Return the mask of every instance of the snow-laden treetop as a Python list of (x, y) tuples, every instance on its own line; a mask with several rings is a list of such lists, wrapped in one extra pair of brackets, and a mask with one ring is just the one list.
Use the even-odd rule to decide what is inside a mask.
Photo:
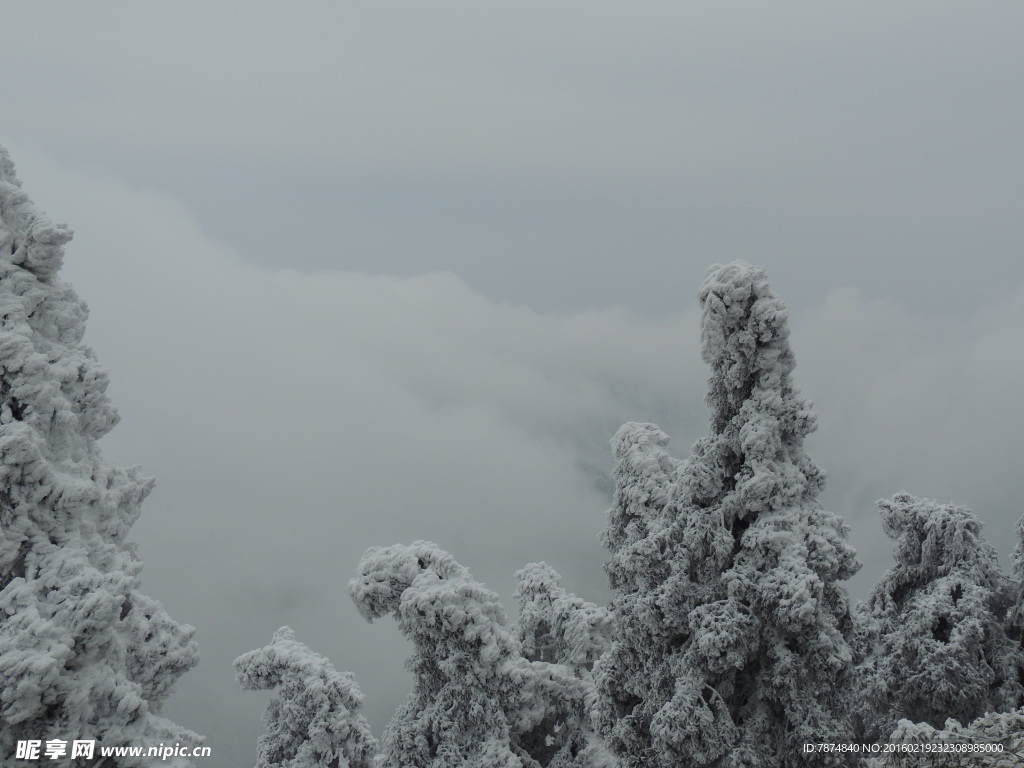
[(257, 768), (327, 768), (342, 766), (349, 768), (370, 768), (378, 745), (366, 720), (359, 713), (364, 697), (350, 672), (339, 673), (328, 660), (298, 641), (293, 630), (283, 627), (275, 632), (269, 645), (240, 656), (234, 662), (237, 680), (243, 688), (253, 690), (278, 689), (264, 716), (269, 732), (259, 739)]
[[(795, 359), (789, 344), (788, 311), (783, 301), (772, 292), (764, 270), (743, 261), (736, 261), (725, 266), (717, 265), (710, 268), (698, 295), (703, 307), (702, 336), (702, 357), (712, 370), (712, 390), (706, 396), (716, 418), (720, 420), (712, 425), (719, 427), (735, 416), (755, 386), (767, 391), (792, 390), (791, 375), (795, 366)], [(808, 414), (805, 434), (814, 429), (814, 416)]]
[(813, 503), (824, 484), (824, 472), (803, 452), (803, 438), (817, 428), (811, 404), (791, 382), (796, 360), (789, 344), (788, 311), (781, 299), (772, 292), (763, 269), (741, 261), (711, 267), (698, 296), (703, 305), (702, 356), (711, 368), (707, 401), (711, 409), (711, 434), (698, 443), (682, 482), (688, 488), (691, 502), (702, 507), (719, 499), (727, 519), (790, 506)]

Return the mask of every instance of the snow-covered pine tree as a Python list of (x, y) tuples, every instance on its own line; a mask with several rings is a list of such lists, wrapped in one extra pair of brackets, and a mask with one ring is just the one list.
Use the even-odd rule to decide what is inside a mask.
[(349, 592), (361, 614), (369, 621), (392, 613), (402, 633), (414, 642), (414, 653), (407, 664), (415, 677), (413, 692), (386, 728), (382, 741), (381, 768), (464, 766), (478, 768), (521, 768), (523, 763), (515, 748), (513, 726), (509, 720), (506, 704), (515, 692), (501, 671), (502, 665), (519, 657), (517, 645), (505, 628), (505, 617), (496, 595), (474, 581), (466, 569), (433, 543), (420, 541), (407, 545), (368, 549), (359, 563), (358, 576), (349, 582)]
[(550, 710), (545, 723), (533, 732), (538, 743), (527, 748), (530, 753), (548, 768), (563, 768), (601, 765), (612, 762), (602, 741), (596, 734), (592, 718), (597, 696), (592, 671), (595, 661), (608, 650), (613, 632), (612, 616), (608, 610), (583, 600), (562, 588), (560, 574), (544, 562), (529, 564), (516, 573), (517, 587), (514, 595), (519, 611), (512, 629), (525, 657), (532, 662), (545, 662), (563, 667), (565, 676), (575, 678), (579, 681), (548, 705)]
[(360, 561), (358, 575), (349, 582), (349, 591), (361, 614), (369, 620), (393, 614), (402, 633), (413, 641), (414, 652), (407, 665), (414, 675), (414, 690), (386, 728), (377, 765), (381, 768), (535, 768), (550, 766), (581, 768), (613, 768), (613, 763), (599, 745), (575, 745), (564, 751), (558, 744), (557, 724), (551, 719), (586, 698), (586, 685), (561, 665), (530, 661), (522, 657), (519, 643), (508, 629), (505, 614), (496, 595), (474, 580), (469, 571), (433, 543), (420, 541), (411, 544), (369, 548)]
[[(0, 147), (0, 657), (0, 763), (13, 760), (18, 739), (96, 739), (104, 745), (198, 744), (201, 738), (160, 716), (160, 706), (178, 677), (198, 662), (192, 627), (175, 623), (158, 602), (139, 592), (141, 563), (126, 537), (153, 482), (134, 468), (124, 469), (102, 460), (96, 442), (116, 424), (118, 416), (106, 395), (107, 377), (82, 339), (87, 310), (70, 286), (57, 278), (70, 230), (53, 224), (33, 206), (21, 188), (8, 154)], [(118, 766), (141, 766), (145, 759), (118, 758)]]
[(1010, 602), (1009, 581), (999, 567), (996, 551), (982, 536), (982, 525), (968, 509), (900, 493), (879, 503), (884, 532), (895, 541), (895, 563), (861, 606), (867, 641), (876, 651), (865, 660), (862, 672), (865, 696), (861, 700), (866, 736), (874, 740), (889, 735), (900, 718), (941, 727), (948, 717), (967, 723), (988, 712), (1013, 709), (1021, 691), (1016, 675), (1019, 650), (1005, 634), (1003, 623)]
[(365, 718), (359, 713), (364, 697), (350, 672), (338, 673), (328, 660), (297, 641), (295, 634), (289, 627), (281, 627), (273, 636), (271, 644), (238, 657), (234, 663), (239, 684), (249, 690), (277, 689), (277, 695), (270, 701), (264, 716), (268, 732), (259, 738), (256, 768), (370, 768), (378, 745)]
[(643, 766), (641, 755), (650, 755), (649, 763), (657, 763), (652, 746), (651, 719), (668, 700), (675, 685), (668, 657), (672, 650), (667, 631), (656, 629), (665, 619), (655, 606), (658, 587), (666, 582), (670, 574), (662, 542), (675, 512), (668, 503), (680, 464), (665, 451), (670, 438), (653, 424), (629, 423), (620, 428), (613, 439), (615, 495), (613, 508), (608, 512), (608, 525), (601, 534), (602, 543), (612, 554), (605, 566), (614, 595), (610, 607), (614, 617), (613, 643), (608, 653), (599, 660), (595, 673), (599, 694), (597, 713), (598, 725), (625, 766)]
[(763, 270), (742, 262), (712, 266), (698, 296), (703, 306), (703, 357), (712, 369), (707, 400), (711, 408), (711, 434), (695, 443), (689, 459), (679, 463), (666, 453), (667, 436), (651, 424), (626, 424), (614, 438), (616, 493), (603, 541), (612, 554), (607, 567), (612, 586), (616, 633), (612, 649), (595, 667), (599, 692), (598, 723), (624, 764), (647, 768), (675, 765), (745, 768), (842, 764), (849, 755), (804, 755), (803, 743), (851, 739), (844, 708), (853, 666), (851, 613), (842, 582), (859, 568), (844, 524), (817, 501), (825, 476), (804, 451), (803, 440), (816, 427), (811, 405), (791, 384), (795, 361), (789, 345), (786, 307), (771, 291)]

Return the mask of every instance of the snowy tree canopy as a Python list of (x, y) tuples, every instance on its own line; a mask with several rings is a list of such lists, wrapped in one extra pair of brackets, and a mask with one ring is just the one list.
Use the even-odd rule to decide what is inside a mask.
[(969, 510), (901, 493), (879, 503), (885, 533), (896, 541), (894, 565), (884, 576), (861, 608), (865, 615), (868, 640), (877, 650), (865, 661), (864, 672), (867, 736), (885, 736), (901, 718), (938, 727), (949, 717), (966, 723), (988, 712), (1012, 708), (1020, 695), (1015, 666), (1019, 650), (1004, 633), (1003, 621), (1009, 602), (1009, 584), (999, 567), (995, 549), (982, 537), (981, 524)]
[[(21, 188), (8, 154), (0, 147), (0, 488), (0, 757), (12, 759), (17, 739), (97, 739), (104, 745), (198, 743), (201, 738), (160, 716), (160, 706), (178, 677), (198, 662), (192, 627), (175, 623), (158, 602), (139, 592), (141, 563), (126, 536), (154, 482), (140, 475), (138, 468), (125, 469), (103, 461), (96, 442), (117, 423), (117, 414), (106, 394), (107, 376), (83, 341), (87, 309), (70, 286), (57, 278), (71, 233), (36, 209)], [(118, 758), (123, 766), (144, 764), (140, 759)]]
[(601, 532), (601, 541), (613, 555), (605, 567), (612, 589), (622, 593), (651, 588), (659, 577), (645, 568), (636, 568), (632, 553), (636, 547), (643, 549), (649, 538), (668, 528), (674, 513), (668, 503), (681, 462), (672, 458), (665, 449), (670, 439), (653, 423), (628, 423), (619, 429), (612, 441), (615, 464), (614, 472), (615, 488), (614, 507), (609, 511), (607, 527)]
[(351, 673), (338, 673), (329, 661), (296, 640), (295, 633), (288, 627), (282, 627), (274, 634), (271, 644), (237, 658), (234, 663), (238, 681), (243, 688), (252, 690), (277, 689), (264, 715), (268, 731), (259, 738), (257, 768), (370, 768), (378, 745), (365, 718), (359, 712), (364, 698)]
[(626, 424), (614, 438), (616, 492), (603, 540), (612, 554), (607, 568), (615, 594), (612, 605), (617, 624), (612, 651), (595, 668), (600, 694), (598, 721), (614, 751), (629, 765), (768, 766), (822, 764), (822, 755), (805, 756), (801, 749), (804, 742), (848, 740), (844, 696), (853, 671), (852, 624), (846, 592), (838, 585), (859, 568), (842, 522), (817, 502), (825, 476), (803, 450), (803, 440), (816, 426), (810, 403), (791, 384), (795, 359), (789, 346), (786, 307), (770, 290), (764, 271), (743, 262), (711, 267), (699, 294), (703, 309), (703, 356), (713, 372), (709, 380), (710, 434), (695, 444), (687, 461), (676, 461), (666, 453), (667, 437), (652, 424)]
[(378, 765), (384, 768), (539, 768), (610, 768), (614, 764), (598, 743), (589, 744), (564, 738), (565, 713), (572, 712), (577, 723), (585, 720), (588, 685), (564, 665), (530, 661), (522, 656), (520, 644), (508, 628), (505, 615), (496, 595), (477, 582), (452, 556), (431, 542), (368, 549), (359, 565), (358, 575), (349, 582), (349, 593), (367, 620), (393, 614), (402, 633), (414, 642), (414, 653), (407, 664), (415, 677), (414, 690), (385, 730)]
[[(598, 697), (591, 670), (596, 660), (609, 649), (613, 632), (613, 620), (609, 611), (579, 598), (562, 588), (560, 575), (547, 563), (531, 563), (516, 573), (517, 587), (514, 596), (519, 609), (513, 632), (527, 660), (559, 665), (564, 679), (574, 678), (558, 698), (548, 702), (549, 712), (544, 723), (535, 733), (542, 734), (552, 758), (539, 762), (552, 768), (560, 766), (595, 766), (610, 763), (611, 759), (595, 732), (592, 715)], [(539, 747), (529, 751), (538, 758), (546, 752)]]
[(513, 630), (527, 659), (562, 664), (571, 668), (578, 674), (589, 671), (595, 661), (609, 648), (613, 631), (613, 620), (609, 611), (568, 593), (561, 586), (561, 576), (547, 563), (531, 563), (516, 573), (517, 587), (514, 596), (520, 612)]

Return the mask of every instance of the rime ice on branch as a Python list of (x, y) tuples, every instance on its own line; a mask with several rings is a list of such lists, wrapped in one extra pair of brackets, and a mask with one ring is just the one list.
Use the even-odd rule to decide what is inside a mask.
[[(125, 469), (103, 461), (96, 442), (117, 423), (117, 415), (106, 394), (107, 378), (83, 340), (87, 310), (69, 285), (56, 278), (71, 231), (52, 223), (32, 205), (15, 176), (9, 155), (0, 147), (0, 763), (12, 758), (18, 739), (98, 739), (103, 746), (199, 742), (201, 738), (160, 716), (160, 706), (178, 677), (198, 662), (192, 627), (175, 623), (158, 602), (138, 592), (141, 563), (126, 537), (153, 482), (134, 468)], [(143, 761), (124, 757), (118, 765), (141, 766)]]
[(842, 522), (818, 503), (825, 476), (803, 450), (804, 437), (816, 428), (811, 405), (792, 384), (794, 357), (789, 345), (786, 307), (770, 290), (763, 270), (743, 262), (711, 267), (699, 295), (703, 308), (703, 356), (713, 372), (709, 380), (710, 434), (696, 442), (687, 461), (677, 461), (666, 453), (667, 437), (652, 424), (626, 424), (614, 438), (616, 493), (603, 540), (611, 555), (607, 568), (615, 595), (611, 606), (618, 625), (612, 649), (595, 668), (599, 691), (598, 722), (613, 749), (625, 764), (650, 768), (667, 765), (772, 767), (841, 762), (847, 756), (804, 756), (801, 745), (808, 742), (849, 740), (845, 696), (853, 669), (852, 624), (846, 592), (838, 585), (859, 568)]
[(365, 699), (350, 672), (338, 673), (329, 661), (296, 640), (295, 633), (288, 627), (283, 627), (274, 634), (271, 644), (237, 658), (234, 663), (238, 681), (243, 688), (252, 690), (277, 689), (278, 693), (270, 702), (264, 716), (268, 729), (258, 742), (257, 768), (370, 768), (378, 745), (365, 718), (358, 713)]
[(431, 542), (368, 549), (359, 565), (359, 575), (349, 582), (349, 592), (363, 616), (369, 620), (393, 614), (402, 633), (413, 641), (415, 649), (408, 665), (415, 677), (413, 692), (385, 730), (379, 768), (441, 768), (449, 766), (476, 768), (611, 768), (614, 764), (597, 740), (587, 743), (585, 730), (568, 726), (567, 712), (579, 723), (587, 717), (589, 683), (577, 677), (569, 666), (524, 659), (517, 638), (507, 629), (505, 615), (496, 595), (474, 580), (468, 570)]

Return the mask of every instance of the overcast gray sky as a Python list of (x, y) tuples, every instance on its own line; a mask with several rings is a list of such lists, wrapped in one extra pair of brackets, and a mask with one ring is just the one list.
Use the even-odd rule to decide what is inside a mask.
[(144, 589), (197, 629), (204, 661), (181, 684), (168, 714), (209, 736), (212, 768), (252, 763), (265, 697), (235, 689), (230, 661), (289, 623), (301, 640), (358, 676), (377, 734), (409, 685), (400, 666), (408, 651), (392, 623), (364, 624), (343, 591), (363, 548), (419, 538), (435, 539), (508, 600), (518, 566), (544, 558), (589, 600), (607, 598), (597, 537), (608, 502), (608, 440), (623, 420), (654, 420), (668, 432), (680, 457), (706, 428), (695, 294), (708, 264), (740, 258), (762, 265), (790, 307), (799, 386), (815, 400), (821, 424), (808, 449), (830, 474), (825, 504), (845, 516), (865, 564), (850, 590), (862, 597), (891, 558), (872, 501), (902, 490), (970, 505), (1005, 558), (1024, 503), (1020, 383), (1024, 378), (1024, 47), (1024, 5), (1014, 1), (971, 4), (933, 1), (836, 6), (818, 3), (430, 3), (404, 5), (235, 3), (13, 5), (5, 9), (1, 138), (35, 202), (76, 231), (63, 273), (93, 309), (86, 337), (112, 375), (111, 393), (124, 421), (102, 444), (108, 458), (142, 466), (159, 481), (134, 531), (146, 563)]

